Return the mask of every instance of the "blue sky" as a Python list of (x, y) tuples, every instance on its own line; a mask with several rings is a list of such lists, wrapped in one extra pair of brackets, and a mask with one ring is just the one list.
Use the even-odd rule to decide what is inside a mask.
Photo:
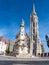
[(41, 41), (41, 42), (44, 46), (46, 53), (47, 51), (48, 53), (49, 49), (46, 44), (45, 35), (48, 34), (49, 36), (49, 0), (0, 0), (0, 36), (3, 36), (11, 40), (15, 40), (15, 37), (17, 33), (18, 35), (20, 28), (20, 26), (22, 18), (24, 19), (25, 23), (25, 27), (26, 31), (28, 34), (29, 36), (30, 19), (30, 14), (31, 14), (33, 10), (32, 6), (33, 8), (33, 2), (35, 5), (36, 11), (38, 16), (39, 22), (38, 20), (39, 28), (39, 34)]

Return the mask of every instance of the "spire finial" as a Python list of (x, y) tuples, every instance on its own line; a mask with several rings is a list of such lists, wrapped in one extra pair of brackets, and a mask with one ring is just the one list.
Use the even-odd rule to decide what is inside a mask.
[(33, 2), (33, 12), (35, 12), (35, 6)]
[(24, 26), (24, 19), (22, 19), (22, 23), (21, 26)]

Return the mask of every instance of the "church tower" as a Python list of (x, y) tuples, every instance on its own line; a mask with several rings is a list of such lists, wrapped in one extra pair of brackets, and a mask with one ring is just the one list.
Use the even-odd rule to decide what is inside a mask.
[(39, 39), (38, 26), (38, 17), (35, 10), (35, 5), (33, 3), (33, 11), (31, 15), (30, 16), (30, 54), (32, 55), (36, 55), (34, 56), (38, 55), (39, 51), (39, 46), (40, 42)]

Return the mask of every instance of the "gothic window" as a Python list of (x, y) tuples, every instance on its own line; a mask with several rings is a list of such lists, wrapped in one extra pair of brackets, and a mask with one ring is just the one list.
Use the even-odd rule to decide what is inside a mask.
[(33, 27), (35, 27), (35, 23), (33, 21)]
[(33, 33), (35, 33), (35, 29), (33, 29)]
[(35, 36), (33, 34), (33, 40), (35, 40)]
[(36, 33), (36, 37), (37, 39), (37, 35)]
[(37, 26), (37, 21), (36, 23), (36, 28)]

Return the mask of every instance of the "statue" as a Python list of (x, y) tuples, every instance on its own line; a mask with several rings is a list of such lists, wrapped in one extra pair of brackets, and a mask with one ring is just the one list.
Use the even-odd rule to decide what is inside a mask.
[(49, 38), (47, 34), (45, 37), (47, 42), (47, 46), (49, 47)]

